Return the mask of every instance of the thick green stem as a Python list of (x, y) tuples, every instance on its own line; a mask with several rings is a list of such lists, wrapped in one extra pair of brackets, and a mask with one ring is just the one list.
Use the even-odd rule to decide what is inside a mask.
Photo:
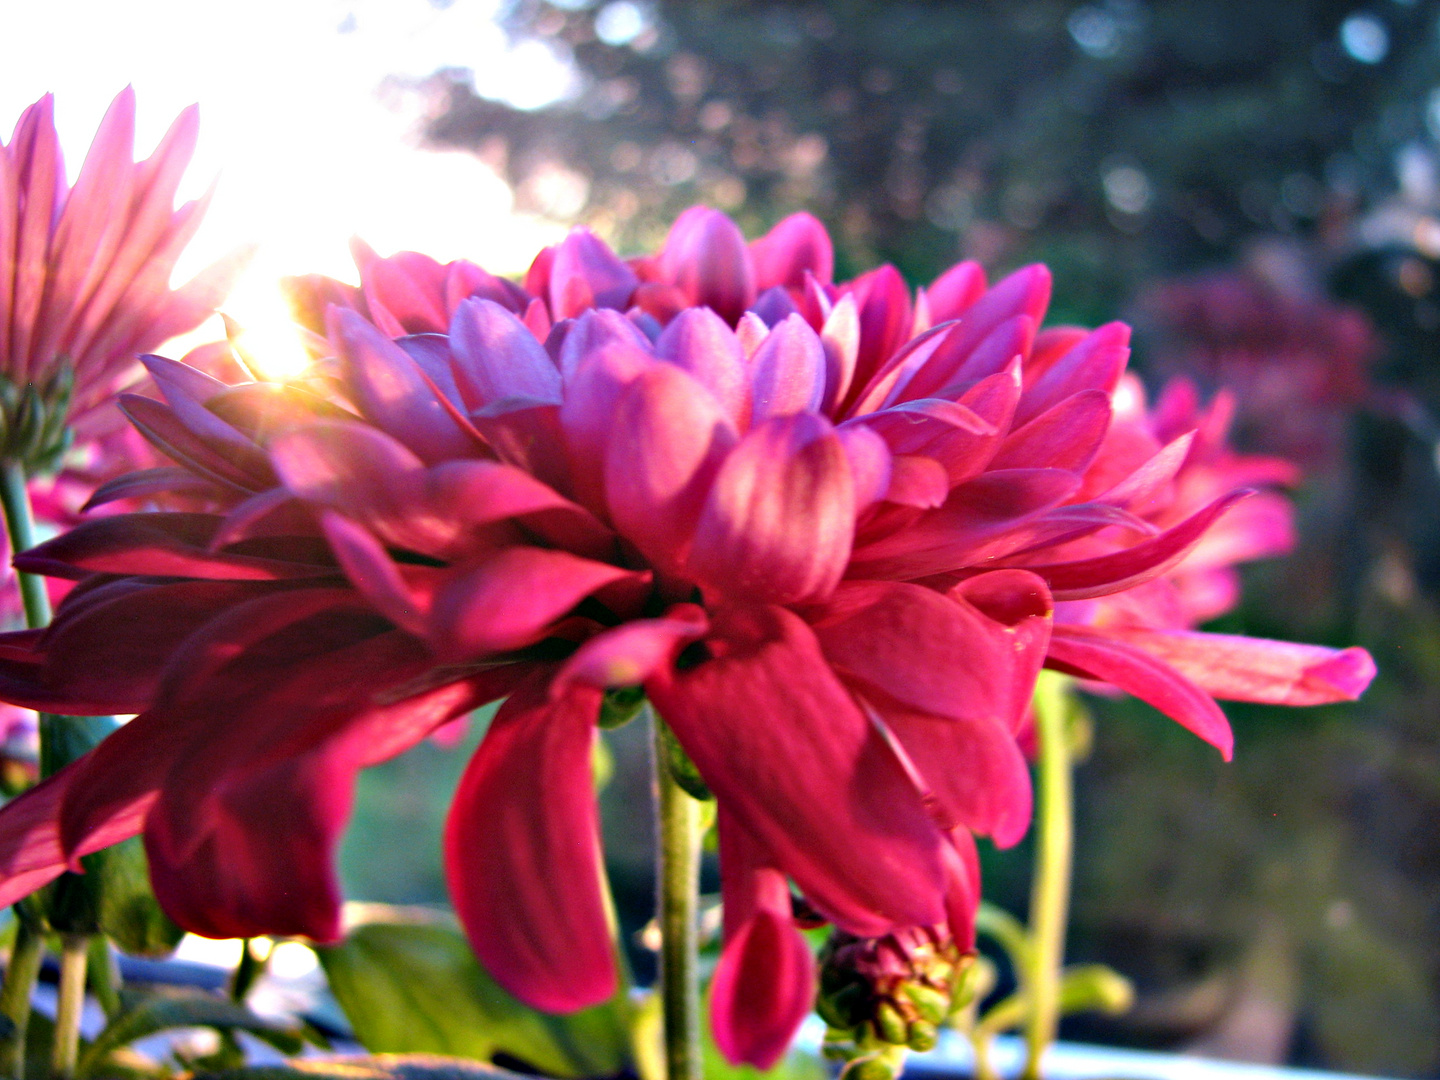
[(1045, 673), (1037, 685), (1034, 707), (1038, 749), (1037, 832), (1030, 912), (1031, 953), (1026, 985), (1029, 1006), (1025, 1032), (1027, 1058), (1022, 1080), (1039, 1080), (1044, 1052), (1056, 1037), (1060, 1012), (1060, 994), (1070, 886), (1073, 835), (1072, 759), (1069, 742), (1067, 692), (1063, 678)]
[(662, 997), (667, 1080), (701, 1080), (702, 1066), (698, 964), (698, 907), (702, 804), (685, 793), (672, 775), (662, 719), (654, 716), (654, 747), (658, 794), (658, 924), (661, 930), (660, 991)]
[(66, 1080), (74, 1076), (78, 1053), (79, 1031), (84, 1002), (90, 942), (89, 935), (69, 934), (64, 936), (61, 956), (55, 1024), (55, 1037), (52, 1049), (51, 1069), (53, 1077)]
[(12, 1037), (0, 1045), (0, 1075), (20, 1079), (24, 1076), (26, 1039), (31, 1011), (31, 1000), (43, 957), (43, 934), (31, 925), (28, 919), (20, 918), (3, 987), (0, 991), (0, 1012), (10, 1019), (14, 1027)]
[[(14, 554), (34, 546), (36, 542), (33, 519), (23, 465), (15, 461), (0, 462), (0, 504), (3, 508), (7, 533)], [(50, 605), (43, 577), (25, 572), (16, 572), (28, 627), (34, 629), (48, 625), (51, 615)]]

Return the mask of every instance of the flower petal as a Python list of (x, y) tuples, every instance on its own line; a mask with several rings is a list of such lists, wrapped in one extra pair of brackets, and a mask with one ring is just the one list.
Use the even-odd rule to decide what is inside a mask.
[(691, 305), (707, 307), (733, 326), (755, 300), (756, 286), (748, 248), (740, 230), (729, 217), (708, 207), (694, 206), (680, 214), (673, 224), (658, 258), (659, 268), (664, 279), (678, 287)]
[(1115, 627), (1105, 630), (1110, 637), (1132, 645), (1179, 672), (1208, 693), (1222, 699), (1250, 701), (1297, 706), (1318, 705), (1358, 699), (1375, 676), (1375, 663), (1366, 650), (1354, 646), (1340, 651), (1315, 645), (1197, 632)]
[(545, 350), (526, 326), (504, 307), (485, 299), (467, 299), (457, 308), (450, 323), (449, 342), (456, 359), (455, 372), (458, 386), (467, 407), (472, 411), (512, 397), (557, 404), (562, 400), (560, 372)]
[(774, 1066), (784, 1054), (814, 1001), (815, 965), (807, 943), (794, 924), (789, 887), (783, 874), (772, 867), (762, 847), (722, 808), (718, 818), (725, 941), (711, 982), (710, 1007), (712, 1030), (719, 1050), (732, 1065), (748, 1064), (764, 1071)]
[(809, 629), (795, 614), (779, 607), (731, 606), (712, 611), (712, 632), (706, 643), (714, 658), (684, 671), (662, 670), (646, 683), (648, 694), (726, 810), (768, 851), (811, 901), (839, 925), (861, 936), (878, 936), (898, 925), (937, 923), (943, 916), (939, 838), (906, 771), (836, 678)]
[(1139, 648), (1104, 632), (1072, 626), (1056, 626), (1051, 637), (1047, 666), (1071, 674), (1109, 683), (1150, 704), (1220, 750), (1225, 760), (1230, 760), (1233, 749), (1233, 739), (1228, 720), (1210, 696), (1170, 666)]
[(601, 891), (598, 818), (591, 777), (591, 755), (601, 691), (576, 684), (555, 702), (548, 699), (543, 680), (536, 679), (516, 690), (501, 708), (461, 779), (445, 828), (445, 866), (450, 895), (478, 957), (497, 982), (530, 1006), (552, 1012), (569, 1012), (605, 1001), (615, 991), (616, 975), (610, 932)]
[(850, 554), (855, 513), (855, 490), (845, 450), (828, 421), (811, 413), (774, 418), (757, 426), (738, 443), (718, 471), (697, 526), (688, 564), (694, 576), (722, 593), (776, 603), (791, 603), (827, 594), (841, 578)]

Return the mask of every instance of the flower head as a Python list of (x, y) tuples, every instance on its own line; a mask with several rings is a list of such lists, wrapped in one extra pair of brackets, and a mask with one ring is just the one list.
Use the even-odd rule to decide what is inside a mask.
[(63, 448), (67, 423), (84, 426), (89, 413), (138, 375), (135, 357), (198, 325), (212, 313), (244, 261), (245, 252), (226, 257), (177, 290), (169, 289), (169, 274), (202, 218), (210, 196), (173, 209), (176, 188), (195, 148), (197, 109), (183, 111), (148, 160), (133, 161), (134, 94), (128, 87), (112, 101), (73, 185), (67, 184), (49, 94), (23, 112), (8, 145), (0, 145), (0, 400), (4, 406), (3, 453), (40, 466), (52, 466)]
[[(366, 312), (333, 305), (325, 317), (336, 395), (261, 383), (230, 386), (160, 357), (146, 361), (166, 400), (125, 399), (132, 422), (179, 470), (116, 484), (105, 494), (178, 485), (209, 510), (118, 515), (88, 523), (19, 557), (24, 569), (81, 579), (45, 635), (16, 635), (0, 657), (0, 693), (29, 707), (141, 714), (88, 756), (0, 812), (0, 901), (23, 894), (86, 852), (143, 830), (158, 897), (182, 926), (216, 936), (338, 933), (338, 892), (330, 862), (359, 768), (392, 756), (480, 702), (506, 698), (461, 781), (444, 835), (449, 889), (478, 954), (500, 983), (538, 1007), (566, 1011), (604, 1000), (616, 982), (603, 902), (589, 753), (606, 693), (641, 686), (718, 800), (726, 936), (712, 994), (717, 1042), (731, 1058), (765, 1066), (776, 1060), (813, 999), (813, 963), (792, 918), (791, 885), (844, 932), (871, 939), (911, 926), (938, 927), (967, 949), (979, 890), (972, 832), (1014, 843), (1030, 819), (1029, 775), (1015, 740), (1041, 664), (1059, 664), (1143, 693), (1190, 726), (1215, 703), (1163, 657), (1086, 667), (1087, 652), (1053, 647), (1054, 604), (1132, 590), (1173, 568), (1240, 497), (1229, 491), (1163, 528), (1139, 515), (1179, 468), (1173, 443), (1091, 490), (1086, 481), (1111, 429), (1127, 352), (1125, 327), (1038, 330), (1049, 296), (1049, 273), (1031, 266), (990, 287), (977, 265), (961, 264), (913, 299), (892, 268), (834, 285), (828, 237), (812, 218), (793, 217), (750, 246), (724, 216), (701, 208), (682, 215), (657, 257), (626, 263), (583, 229), (540, 256), (521, 290), (445, 299), (442, 335), (407, 323), (394, 296), (440, 296), (432, 270), (425, 290), (365, 286)], [(1356, 677), (1329, 687), (1336, 698), (1363, 688)]]

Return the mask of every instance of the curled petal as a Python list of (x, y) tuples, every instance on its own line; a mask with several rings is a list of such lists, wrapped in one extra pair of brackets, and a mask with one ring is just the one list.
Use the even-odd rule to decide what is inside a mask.
[(382, 334), (356, 313), (333, 308), (329, 318), (331, 340), (337, 342), (345, 362), (342, 368), (348, 394), (365, 417), (400, 441), (423, 460), (432, 463), (472, 452), (474, 441), (450, 416), (417, 361), (407, 351)]
[(1253, 493), (1242, 490), (1223, 497), (1161, 534), (1124, 550), (1087, 559), (1042, 565), (1030, 564), (1026, 568), (1045, 578), (1057, 600), (1075, 600), (1121, 592), (1154, 579), (1176, 566), (1199, 541), (1209, 527), (1229, 508)]
[(749, 245), (750, 255), (753, 262), (757, 288), (762, 290), (778, 286), (803, 290), (807, 271), (823, 286), (833, 281), (834, 263), (833, 247), (825, 226), (811, 214), (799, 211), (781, 220), (764, 236)]
[(700, 607), (688, 603), (671, 607), (664, 618), (633, 621), (604, 632), (586, 641), (564, 664), (553, 680), (550, 691), (552, 699), (559, 697), (574, 683), (601, 688), (638, 686), (674, 659), (683, 646), (703, 636), (708, 630), (708, 620)]
[(658, 260), (662, 277), (679, 288), (691, 305), (708, 307), (733, 326), (755, 300), (756, 286), (748, 248), (738, 226), (722, 212), (697, 205), (683, 212), (672, 225)]
[(468, 408), (472, 411), (512, 397), (557, 404), (562, 400), (560, 371), (530, 330), (504, 307), (486, 299), (469, 299), (460, 304), (451, 321), (449, 339), (457, 361), (455, 372), (458, 386)]
[(560, 244), (538, 257), (526, 281), (526, 289), (535, 295), (543, 290), (530, 279), (538, 276), (537, 267), (548, 279), (547, 291), (553, 320), (577, 317), (589, 308), (626, 308), (638, 283), (634, 271), (601, 240), (586, 228), (574, 228)]
[(827, 420), (810, 413), (767, 420), (744, 437), (720, 467), (699, 520), (688, 565), (695, 576), (723, 593), (777, 603), (791, 603), (827, 594), (841, 578), (850, 554), (855, 512), (855, 487), (844, 448)]
[(773, 1067), (784, 1054), (814, 999), (815, 967), (808, 945), (793, 923), (789, 888), (783, 874), (772, 867), (758, 844), (723, 810), (719, 817), (722, 901), (725, 921), (725, 941), (711, 984), (711, 1023), (717, 1046), (731, 1064), (748, 1064), (763, 1070)]
[(607, 584), (636, 576), (634, 572), (557, 551), (519, 546), (509, 547), (473, 565), (459, 567), (436, 594), (429, 636), (438, 652), (453, 659), (468, 659), (506, 652), (539, 640), (549, 626), (589, 595)]
[(695, 526), (717, 468), (736, 442), (735, 428), (715, 398), (694, 379), (674, 365), (660, 364), (636, 376), (618, 397), (605, 463), (606, 501), (615, 524), (658, 567), (668, 573), (679, 574), (693, 538)]
[(591, 754), (601, 691), (575, 684), (556, 701), (548, 700), (543, 680), (536, 678), (516, 691), (502, 706), (460, 782), (445, 828), (445, 865), (450, 894), (477, 955), (499, 984), (533, 1007), (563, 1013), (598, 1004), (615, 993), (616, 973), (600, 882), (599, 825), (591, 778)]
[(733, 330), (714, 312), (706, 308), (690, 308), (678, 314), (662, 332), (654, 347), (658, 355), (682, 368), (710, 391), (740, 431), (750, 425), (751, 397), (743, 350)]
[(826, 378), (826, 359), (824, 347), (819, 337), (800, 315), (792, 314), (778, 322), (755, 351), (750, 363), (754, 405), (754, 418), (757, 422), (768, 417), (819, 411), (824, 394)]

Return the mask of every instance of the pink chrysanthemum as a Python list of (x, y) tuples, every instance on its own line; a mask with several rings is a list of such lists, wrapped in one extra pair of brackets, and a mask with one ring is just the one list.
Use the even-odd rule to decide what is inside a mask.
[[(1228, 492), (1163, 528), (1141, 514), (1172, 487), (1184, 456), (1173, 442), (1092, 486), (1128, 353), (1124, 326), (1040, 331), (1050, 275), (1033, 266), (989, 287), (978, 265), (959, 265), (914, 299), (891, 267), (836, 286), (825, 230), (801, 214), (750, 246), (725, 216), (699, 207), (680, 217), (659, 256), (626, 264), (584, 229), (539, 256), (523, 287), (406, 255), (362, 265), (363, 295), (328, 312), (335, 398), (275, 384), (228, 386), (168, 360), (147, 361), (167, 400), (126, 399), (130, 419), (178, 468), (116, 481), (101, 496), (207, 493), (213, 511), (121, 514), (86, 524), (19, 557), (23, 569), (81, 579), (47, 632), (10, 635), (0, 650), (0, 696), (37, 708), (141, 714), (90, 754), (0, 812), (0, 903), (34, 889), (85, 853), (143, 830), (158, 897), (182, 926), (214, 937), (291, 932), (329, 940), (340, 930), (332, 857), (360, 768), (394, 755), (480, 702), (506, 698), (462, 779), (444, 836), (450, 891), (479, 956), (502, 984), (537, 1007), (568, 1011), (606, 999), (616, 980), (599, 880), (601, 862), (588, 762), (604, 693), (641, 685), (718, 799), (726, 937), (712, 993), (716, 1039), (731, 1060), (773, 1064), (811, 1003), (814, 965), (791, 917), (791, 882), (825, 917), (860, 938), (939, 924), (967, 944), (978, 894), (972, 832), (1014, 843), (1030, 819), (1030, 780), (1016, 740), (1039, 668), (1047, 661), (1136, 691), (1223, 746), (1205, 688), (1234, 682), (1203, 647), (1155, 658), (1145, 641), (1095, 655), (1052, 638), (1054, 604), (1134, 590), (1173, 568), (1242, 496)], [(1327, 684), (1332, 699), (1358, 694), (1369, 676), (1353, 651), (1343, 678)], [(1294, 679), (1266, 668), (1251, 678), (1283, 697)]]

